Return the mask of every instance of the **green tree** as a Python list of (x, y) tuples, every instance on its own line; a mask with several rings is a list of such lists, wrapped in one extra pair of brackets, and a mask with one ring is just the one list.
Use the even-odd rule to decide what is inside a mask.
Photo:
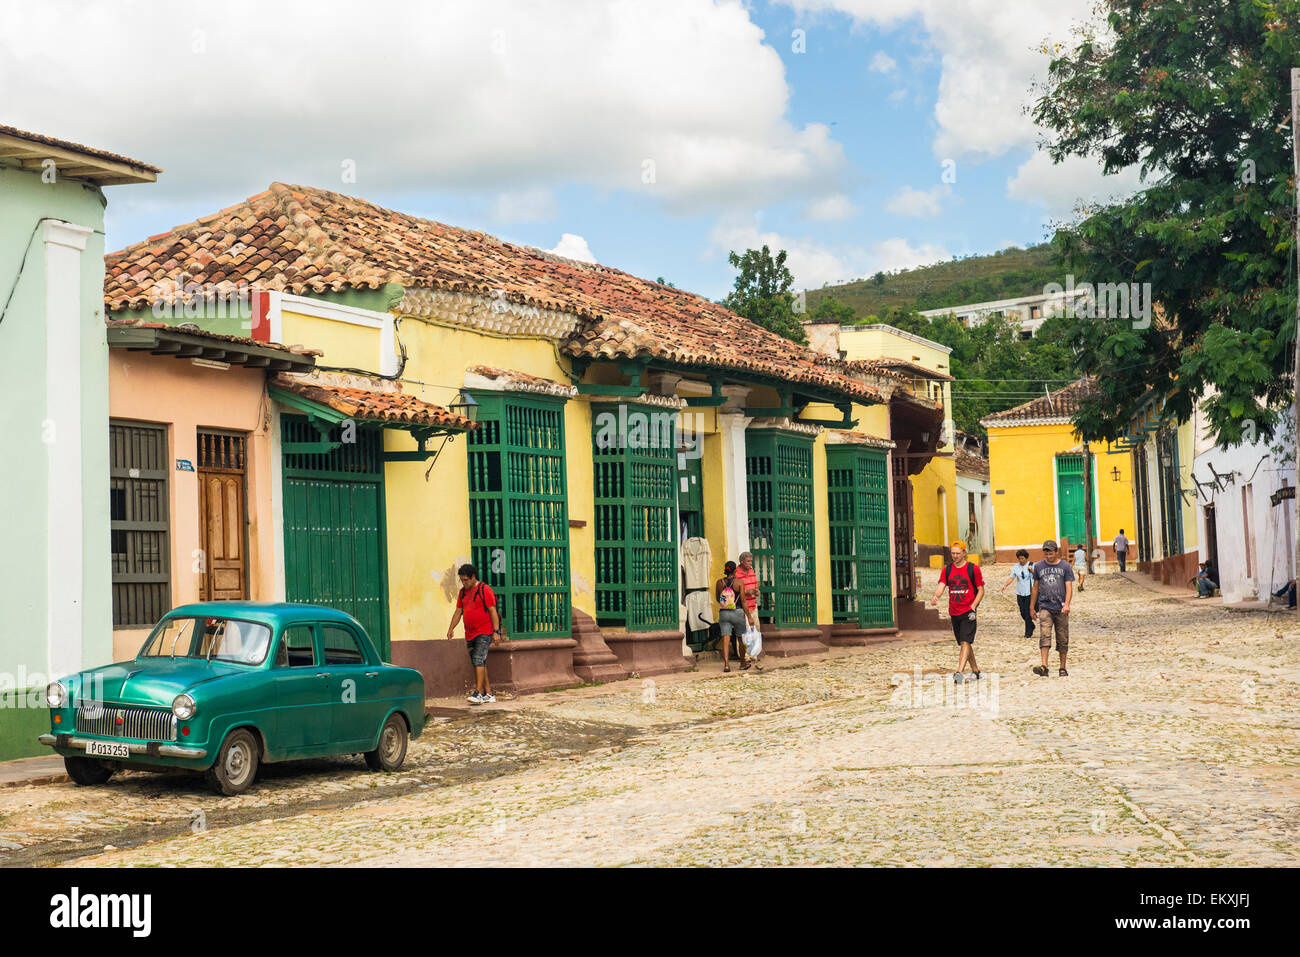
[(819, 322), (832, 322), (844, 325), (853, 324), (858, 320), (853, 308), (833, 298), (825, 297), (818, 300), (816, 305), (808, 317), (808, 321)]
[(1055, 234), (1053, 248), (1081, 283), (1149, 283), (1154, 305), (1149, 326), (1140, 318), (1074, 319), (1065, 334), (1079, 366), (1097, 377), (1098, 391), (1075, 418), (1086, 438), (1117, 439), (1148, 394), (1164, 401), (1166, 411), (1187, 418), (1199, 403), (1220, 443), (1239, 442), (1247, 419), (1267, 438), (1292, 394), (1287, 346), (1295, 337), (1295, 264), (1289, 68), (1300, 63), (1300, 5), (1293, 0), (1103, 0), (1105, 28), (1086, 32), (1051, 62), (1047, 83), (1033, 109), (1034, 119), (1050, 133), (1046, 145), (1055, 162), (1070, 156), (1098, 156), (1108, 174), (1138, 164), (1147, 187), (1133, 198), (1084, 212), (1082, 221)]
[(786, 266), (787, 253), (783, 249), (773, 256), (765, 244), (760, 250), (748, 249), (742, 254), (730, 251), (728, 262), (739, 271), (733, 290), (723, 301), (723, 305), (760, 326), (800, 344), (807, 344), (807, 338), (793, 309), (794, 297), (791, 290), (795, 278)]

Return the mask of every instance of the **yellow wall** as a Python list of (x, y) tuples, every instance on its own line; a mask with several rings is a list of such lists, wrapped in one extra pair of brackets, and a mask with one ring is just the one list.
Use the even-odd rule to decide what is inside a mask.
[[(955, 460), (949, 457), (939, 457), (931, 460), (921, 472), (911, 478), (913, 494), (914, 537), (919, 545), (941, 546), (949, 544), (958, 536), (956, 475)], [(945, 489), (944, 507), (941, 511), (939, 488)], [(945, 531), (945, 513), (947, 522)]]
[[(988, 429), (990, 481), (995, 523), (995, 539), (999, 555), (1022, 546), (1040, 550), (1043, 540), (1059, 537), (1056, 512), (1054, 456), (1080, 445), (1080, 438), (1071, 425), (1030, 425)], [(1131, 540), (1135, 538), (1135, 523), (1132, 502), (1131, 458), (1127, 455), (1107, 455), (1102, 443), (1092, 445), (1094, 477), (1097, 500), (1094, 514), (1098, 514), (1097, 544), (1108, 544), (1123, 527)], [(1115, 480), (1113, 472), (1118, 467), (1120, 480)]]

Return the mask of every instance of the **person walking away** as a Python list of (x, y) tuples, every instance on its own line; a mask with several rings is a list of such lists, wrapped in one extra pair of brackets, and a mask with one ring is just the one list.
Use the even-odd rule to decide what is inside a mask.
[(1207, 598), (1212, 597), (1215, 591), (1220, 586), (1212, 579), (1208, 563), (1199, 563), (1199, 573), (1191, 579), (1190, 583), (1196, 586), (1199, 598)]
[[(747, 617), (754, 627), (758, 627), (757, 608), (761, 594), (759, 581), (753, 562), (753, 552), (745, 551), (738, 556), (738, 564), (735, 577), (742, 583), (744, 588), (743, 607)], [(762, 670), (760, 663), (761, 654), (750, 659), (753, 666), (758, 670)]]
[(929, 604), (936, 605), (946, 586), (949, 594), (949, 613), (954, 635), (959, 647), (959, 661), (958, 668), (953, 677), (956, 684), (964, 683), (964, 667), (969, 663), (973, 678), (978, 681), (981, 676), (973, 650), (976, 631), (976, 610), (984, 595), (984, 582), (979, 566), (968, 563), (965, 543), (959, 540), (950, 547), (952, 562), (941, 571), (939, 584)]
[[(719, 608), (719, 624), (724, 672), (730, 672), (729, 659), (731, 637), (743, 638), (747, 624), (757, 627), (756, 613), (750, 609), (746, 600), (747, 593), (744, 581), (736, 576), (737, 562), (727, 561), (724, 566), (724, 576), (715, 583), (715, 595)], [(741, 670), (747, 670), (752, 664), (746, 652), (746, 647), (742, 639), (740, 643), (741, 663)]]
[(1114, 539), (1113, 544), (1121, 575), (1126, 571), (1126, 563), (1129, 541), (1126, 537), (1123, 529), (1121, 528), (1118, 535)]
[(1074, 568), (1074, 574), (1078, 582), (1078, 590), (1082, 592), (1087, 571), (1087, 561), (1084, 546), (1081, 544), (1077, 546), (1073, 556)]
[(1069, 565), (1059, 560), (1059, 550), (1056, 540), (1046, 540), (1043, 545), (1044, 559), (1034, 565), (1034, 579), (1030, 599), (1031, 607), (1038, 608), (1038, 618), (1041, 664), (1032, 669), (1035, 674), (1044, 677), (1048, 675), (1047, 663), (1054, 630), (1056, 635), (1056, 648), (1059, 654), (1059, 676), (1068, 677), (1067, 658), (1069, 635), (1069, 614), (1073, 588), (1074, 575)]
[(476, 690), (468, 696), (469, 703), (475, 705), (495, 703), (496, 699), (490, 687), (486, 664), (490, 646), (501, 639), (501, 626), (495, 594), (487, 584), (478, 580), (474, 564), (465, 563), (458, 568), (458, 576), (461, 586), (456, 603), (456, 609), (447, 632), (447, 639), (452, 641), (457, 624), (463, 620), (466, 645), (475, 674)]
[(1000, 590), (1000, 594), (1014, 581), (1016, 586), (1016, 596), (1021, 616), (1025, 624), (1025, 638), (1032, 637), (1035, 629), (1034, 615), (1030, 603), (1033, 580), (1033, 571), (1029, 563), (1029, 552), (1023, 548), (1016, 551), (1017, 564), (1013, 565), (1010, 574)]

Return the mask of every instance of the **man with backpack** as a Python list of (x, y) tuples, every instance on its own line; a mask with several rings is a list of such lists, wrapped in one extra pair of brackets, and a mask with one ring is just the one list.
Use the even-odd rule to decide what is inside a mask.
[(950, 551), (952, 562), (945, 566), (940, 576), (939, 583), (930, 603), (937, 605), (945, 586), (949, 593), (949, 613), (954, 636), (959, 645), (959, 666), (953, 677), (956, 684), (965, 682), (964, 669), (969, 662), (974, 680), (981, 678), (973, 650), (976, 628), (976, 610), (984, 595), (984, 583), (979, 566), (968, 563), (965, 543), (959, 540), (954, 542)]
[(502, 638), (501, 627), (495, 594), (487, 584), (478, 580), (474, 564), (465, 563), (458, 568), (458, 575), (461, 586), (456, 603), (456, 609), (447, 632), (447, 640), (453, 639), (456, 625), (463, 620), (465, 640), (471, 663), (475, 669), (476, 689), (468, 697), (469, 703), (475, 705), (495, 703), (496, 699), (491, 690), (486, 664), (490, 646)]

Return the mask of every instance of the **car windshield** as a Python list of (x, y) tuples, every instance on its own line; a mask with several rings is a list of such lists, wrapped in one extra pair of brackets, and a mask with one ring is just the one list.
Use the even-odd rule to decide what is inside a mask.
[(259, 664), (265, 659), (270, 642), (271, 630), (267, 625), (232, 619), (209, 617), (171, 617), (163, 620), (155, 628), (141, 650), (138, 658), (198, 658), (248, 664)]

